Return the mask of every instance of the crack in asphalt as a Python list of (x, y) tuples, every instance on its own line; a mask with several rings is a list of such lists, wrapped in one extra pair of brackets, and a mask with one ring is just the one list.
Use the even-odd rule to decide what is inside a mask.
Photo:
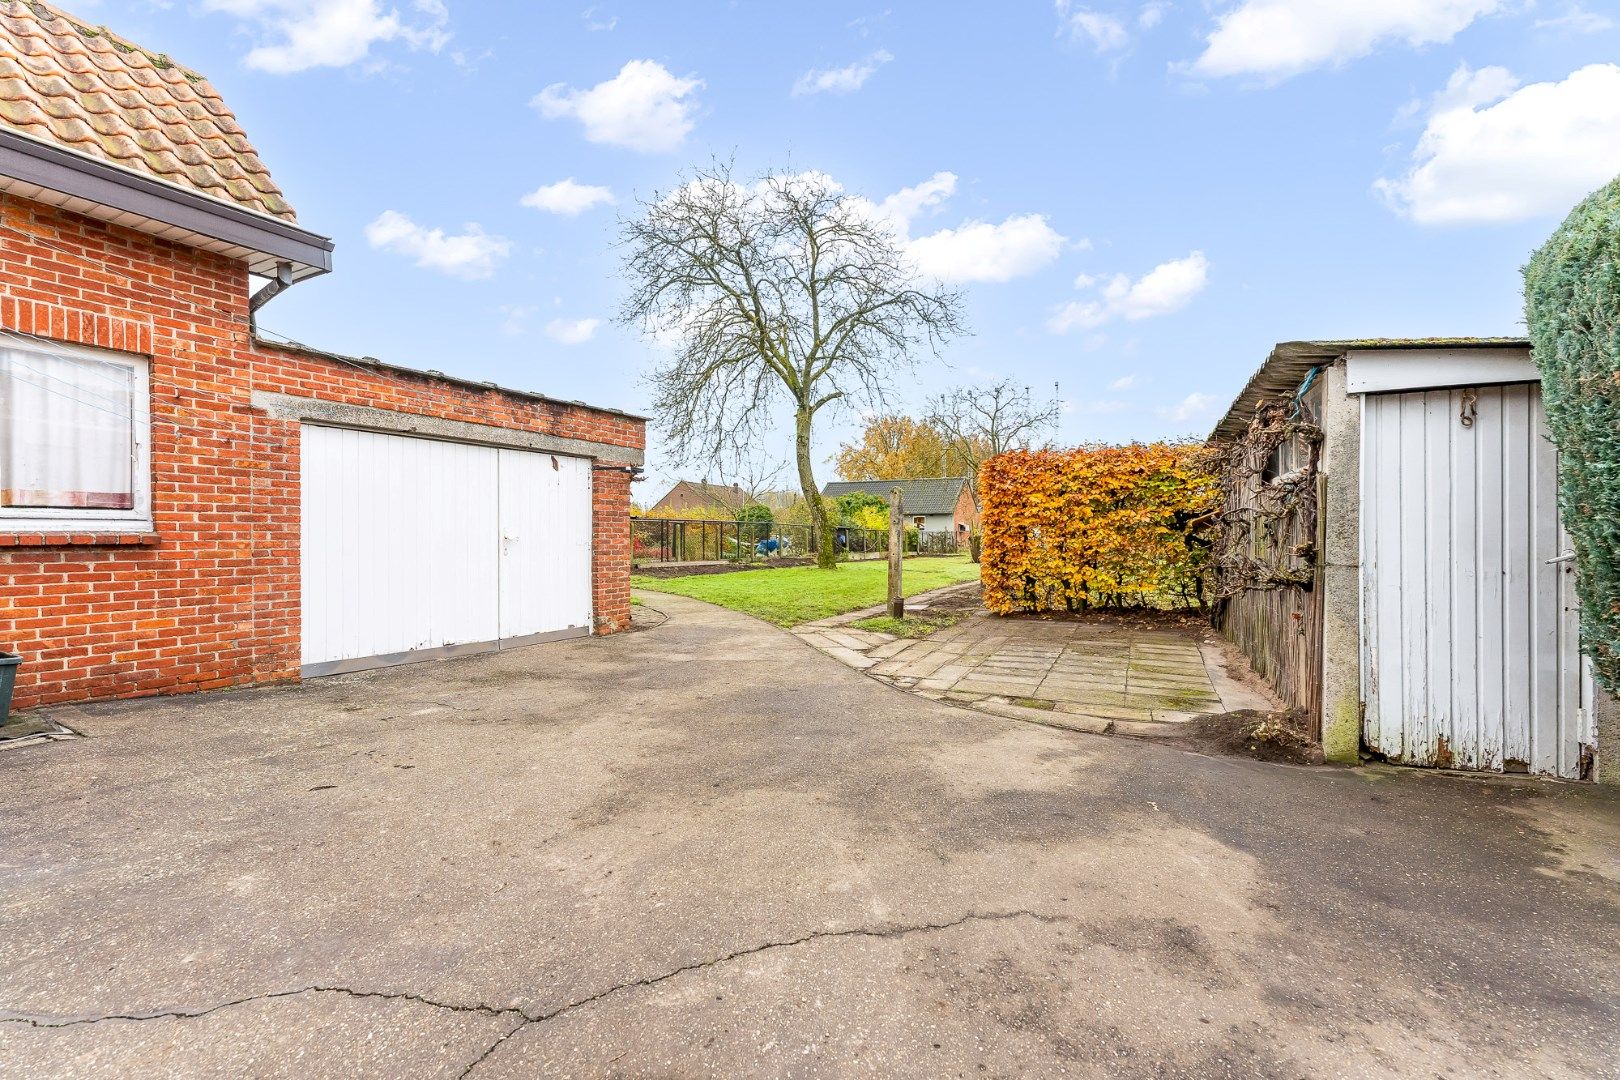
[(709, 969), (738, 959), (827, 939), (862, 937), (878, 939), (892, 939), (920, 933), (940, 932), (973, 922), (996, 922), (1027, 918), (1044, 923), (1066, 923), (1073, 919), (1021, 909), (1001, 912), (972, 912), (948, 921), (815, 931), (795, 938), (771, 941), (680, 966), (656, 975), (629, 980), (536, 1014), (520, 1008), (446, 1002), (407, 992), (370, 991), (338, 986), (316, 985), (246, 996), (195, 1010), (171, 1010), (147, 1013), (114, 1014), (58, 1020), (26, 1015), (0, 1015), (0, 1023), (19, 1023), (42, 1029), (57, 1029), (116, 1021), (140, 1022), (163, 1019), (195, 1019), (240, 1005), (312, 994), (339, 994), (358, 999), (404, 1000), (447, 1011), (516, 1019), (516, 1023), (475, 1058), (458, 1075), (466, 1077), (515, 1034), (527, 1028), (575, 1011), (627, 990), (655, 986), (691, 972)]
[(225, 1009), (245, 1004), (320, 993), (340, 994), (358, 999), (404, 1000), (448, 1011), (495, 1016), (508, 1015), (527, 1016), (516, 1007), (500, 1008), (479, 1003), (467, 1004), (438, 1001), (408, 992), (369, 991), (337, 986), (313, 985), (302, 988), (262, 993), (223, 1002), (197, 1010), (173, 1010), (145, 1013), (115, 1014), (59, 1020), (23, 1015), (0, 1016), (0, 1023), (22, 1023), (36, 1028), (55, 1029), (95, 1024), (107, 1021), (144, 1021), (162, 1019), (185, 1019), (200, 1018)]
[(767, 942), (675, 968), (662, 974), (627, 981), (539, 1014), (524, 1013), (524, 1021), (505, 1033), (463, 1069), (459, 1076), (465, 1078), (510, 1038), (530, 1026), (546, 1022), (573, 1011), (590, 1005), (626, 990), (654, 986), (690, 972), (707, 969), (738, 959), (777, 949), (789, 948), (825, 939), (856, 937), (891, 939), (919, 933), (944, 931), (970, 922), (992, 922), (1026, 918), (1045, 923), (1069, 922), (1068, 917), (1047, 915), (1027, 910), (1004, 912), (970, 913), (946, 922), (816, 931), (796, 938)]

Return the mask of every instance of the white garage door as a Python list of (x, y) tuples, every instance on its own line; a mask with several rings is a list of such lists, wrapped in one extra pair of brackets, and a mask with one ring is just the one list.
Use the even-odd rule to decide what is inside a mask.
[(302, 668), (309, 677), (589, 633), (591, 622), (591, 473), (588, 459), (307, 424), (302, 429)]
[(1589, 768), (1592, 727), (1590, 672), (1580, 653), (1569, 541), (1560, 526), (1556, 497), (1556, 452), (1548, 438), (1538, 385), (1521, 384), (1369, 395), (1364, 398), (1361, 501), (1364, 741), (1391, 760), (1410, 764), (1579, 777)]

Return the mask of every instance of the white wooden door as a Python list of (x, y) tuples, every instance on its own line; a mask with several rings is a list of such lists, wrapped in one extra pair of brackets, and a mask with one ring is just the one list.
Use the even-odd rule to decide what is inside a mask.
[(304, 674), (311, 676), (493, 649), (549, 632), (590, 632), (590, 461), (559, 456), (553, 471), (551, 455), (373, 432), (304, 425), (301, 452), (301, 661)]
[(589, 628), (592, 612), (591, 579), (591, 473), (588, 459), (501, 449), (499, 453), (501, 548), (500, 637), (510, 639)]
[(1583, 749), (1592, 742), (1591, 678), (1579, 648), (1571, 562), (1557, 560), (1569, 550), (1556, 507), (1556, 452), (1547, 435), (1538, 384), (1513, 385), (1368, 395), (1363, 398), (1361, 504), (1364, 742), (1391, 760), (1410, 764), (1576, 777), (1581, 774)]

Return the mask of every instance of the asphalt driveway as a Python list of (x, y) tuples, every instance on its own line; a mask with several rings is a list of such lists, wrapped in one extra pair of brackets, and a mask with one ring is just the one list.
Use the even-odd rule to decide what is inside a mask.
[(92, 738), (0, 752), (0, 1075), (510, 1076), (683, 1075), (1121, 1076), (1616, 1075), (1620, 1044), (1620, 801), (1588, 786), (1467, 780), (1392, 770), (1292, 769), (1068, 732), (975, 713), (887, 688), (763, 623), (679, 597), (655, 598), (673, 617), (660, 629), (314, 682), (303, 687), (98, 706), (66, 718)]

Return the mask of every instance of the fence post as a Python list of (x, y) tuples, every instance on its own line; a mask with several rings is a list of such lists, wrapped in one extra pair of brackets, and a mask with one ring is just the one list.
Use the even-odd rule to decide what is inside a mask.
[(903, 541), (902, 490), (894, 487), (890, 495), (888, 571), (888, 613), (893, 618), (901, 620), (904, 616), (904, 601), (902, 591)]

